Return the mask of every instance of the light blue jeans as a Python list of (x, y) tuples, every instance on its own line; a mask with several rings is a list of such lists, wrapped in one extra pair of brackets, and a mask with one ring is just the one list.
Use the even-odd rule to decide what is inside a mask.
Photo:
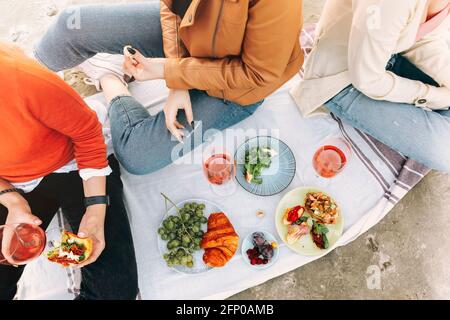
[[(417, 161), (433, 169), (450, 173), (450, 111), (426, 111), (413, 105), (374, 100), (364, 95), (351, 85), (326, 103), (326, 107), (334, 114), (352, 126), (365, 132), (404, 155)], [(400, 76), (430, 84), (437, 85), (434, 81), (402, 56), (396, 55), (389, 62), (387, 68)]]
[[(74, 67), (98, 53), (122, 54), (124, 45), (131, 45), (139, 50), (147, 57), (164, 57), (160, 19), (159, 2), (143, 2), (145, 3), (110, 5), (91, 5), (72, 8), (63, 11), (35, 48), (35, 57), (54, 72)], [(116, 156), (126, 170), (133, 174), (142, 175), (156, 171), (172, 163), (172, 151), (179, 143), (172, 138), (166, 127), (164, 114), (162, 112), (152, 117), (145, 108), (131, 96), (118, 96), (112, 100), (109, 110), (112, 138)], [(249, 106), (241, 106), (232, 102), (208, 96), (204, 91), (190, 89), (190, 94), (194, 117), (197, 122), (201, 121), (201, 134), (210, 129), (224, 130), (252, 115), (263, 101)], [(191, 138), (189, 148), (184, 148), (178, 155), (182, 156), (202, 143)], [(188, 127), (184, 113), (180, 113), (178, 118), (181, 123)]]

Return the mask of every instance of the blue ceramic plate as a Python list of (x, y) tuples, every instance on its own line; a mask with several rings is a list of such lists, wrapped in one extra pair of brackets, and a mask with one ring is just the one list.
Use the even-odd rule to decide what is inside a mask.
[[(238, 148), (235, 154), (235, 158), (237, 165), (237, 169), (236, 178), (238, 182), (244, 189), (253, 194), (260, 196), (271, 196), (280, 193), (288, 187), (294, 178), (296, 171), (296, 163), (294, 155), (289, 147), (285, 143), (278, 139), (271, 137), (259, 136), (248, 140)], [(263, 169), (261, 177), (262, 179), (262, 184), (251, 183), (247, 182), (245, 176), (245, 169), (244, 167), (246, 154), (255, 147), (265, 148), (269, 148), (275, 151), (277, 153), (272, 158), (270, 167)]]

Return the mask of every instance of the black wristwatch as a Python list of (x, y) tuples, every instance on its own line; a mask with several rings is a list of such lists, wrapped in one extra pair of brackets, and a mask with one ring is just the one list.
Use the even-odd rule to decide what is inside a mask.
[(110, 201), (109, 196), (105, 195), (107, 196), (101, 196), (85, 197), (84, 200), (84, 204), (86, 208), (93, 205), (102, 204), (108, 206), (110, 205)]

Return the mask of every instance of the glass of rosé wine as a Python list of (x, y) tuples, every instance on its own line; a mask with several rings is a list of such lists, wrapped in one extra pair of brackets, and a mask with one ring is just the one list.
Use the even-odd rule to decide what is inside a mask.
[(324, 140), (321, 145), (315, 152), (312, 158), (312, 164), (315, 174), (313, 180), (324, 186), (328, 186), (331, 180), (343, 171), (347, 166), (352, 157), (352, 148), (348, 141), (339, 137), (335, 137)]
[(21, 223), (23, 224), (0, 225), (0, 264), (9, 265), (24, 265), (38, 258), (44, 250), (46, 245), (46, 234), (43, 229), (37, 226)]
[(206, 178), (209, 183), (212, 190), (215, 194), (222, 196), (231, 196), (236, 190), (236, 185), (233, 181), (236, 175), (236, 162), (233, 156), (223, 147), (210, 145), (203, 148), (203, 170)]

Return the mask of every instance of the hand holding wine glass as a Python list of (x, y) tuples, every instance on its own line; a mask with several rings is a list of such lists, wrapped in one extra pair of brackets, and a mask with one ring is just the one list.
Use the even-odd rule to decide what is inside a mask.
[(13, 243), (17, 240), (17, 235), (15, 229), (18, 226), (23, 224), (38, 227), (42, 222), (39, 218), (32, 214), (28, 203), (19, 193), (10, 193), (2, 196), (2, 204), (7, 208), (8, 212), (6, 221), (6, 225), (11, 227), (2, 228), (1, 241), (1, 256), (11, 264), (19, 264), (11, 255), (14, 252), (10, 249), (17, 244)]

